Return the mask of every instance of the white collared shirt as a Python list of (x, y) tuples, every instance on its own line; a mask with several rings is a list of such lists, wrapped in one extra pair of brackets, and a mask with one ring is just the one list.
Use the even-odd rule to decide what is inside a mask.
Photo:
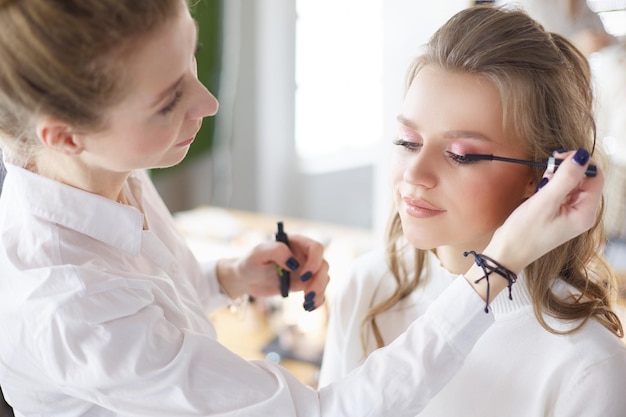
[[(176, 230), (170, 214), (145, 173), (134, 173), (128, 180), (125, 191), (132, 206), (126, 206), (46, 178), (9, 164), (0, 204), (0, 385), (17, 416), (311, 416), (400, 415), (402, 410), (420, 410), (457, 370), (476, 340), (494, 320), (482, 312), (483, 304), (464, 279), (445, 293), (443, 298), (396, 343), (396, 347), (371, 355), (371, 361), (341, 381), (319, 392), (303, 385), (280, 366), (268, 362), (244, 360), (220, 345), (206, 312), (229, 302), (219, 291), (214, 267), (204, 272)], [(455, 311), (446, 308), (451, 299), (458, 305)]]

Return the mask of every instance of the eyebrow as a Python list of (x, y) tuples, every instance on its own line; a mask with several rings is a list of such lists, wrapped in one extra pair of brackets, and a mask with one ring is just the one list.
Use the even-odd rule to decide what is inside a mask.
[[(481, 133), (476, 131), (464, 130), (452, 130), (444, 133), (443, 137), (450, 139), (455, 139), (460, 138), (477, 140), (484, 141), (493, 141), (489, 137)], [(417, 126), (412, 122), (403, 116), (398, 114), (397, 118), (398, 122), (407, 127), (413, 130), (417, 130)]]

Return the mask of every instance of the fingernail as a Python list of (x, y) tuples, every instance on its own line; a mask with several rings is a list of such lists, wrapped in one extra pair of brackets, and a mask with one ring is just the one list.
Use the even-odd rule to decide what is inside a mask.
[(579, 164), (580, 166), (584, 166), (588, 161), (590, 156), (589, 152), (582, 148), (581, 148), (576, 151), (576, 153), (573, 158), (575, 162)]
[(311, 291), (305, 295), (305, 302), (309, 302), (313, 300), (314, 299), (316, 294), (315, 291)]
[(547, 177), (543, 177), (539, 184), (538, 185), (535, 192), (537, 192), (547, 184), (549, 180)]
[(306, 302), (303, 304), (303, 308), (307, 311), (310, 312), (314, 310), (315, 309), (315, 305), (313, 301), (308, 301), (310, 302)]
[(561, 148), (556, 150), (552, 153), (555, 154), (559, 154), (567, 152), (567, 150), (563, 148)]
[(287, 267), (293, 271), (297, 270), (299, 268), (299, 264), (297, 260), (295, 258), (291, 257), (286, 261), (286, 265), (289, 266)]
[(302, 282), (306, 282), (307, 281), (312, 277), (312, 272), (310, 271), (308, 271), (302, 275), (300, 279), (301, 279)]

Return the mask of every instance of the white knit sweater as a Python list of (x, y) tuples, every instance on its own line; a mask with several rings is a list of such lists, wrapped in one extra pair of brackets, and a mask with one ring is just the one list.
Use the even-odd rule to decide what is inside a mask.
[[(462, 368), (446, 387), (435, 397), (419, 416), (481, 416), (543, 416), (574, 417), (587, 416), (626, 417), (626, 345), (595, 320), (591, 320), (575, 333), (567, 335), (556, 335), (545, 330), (536, 319), (524, 279), (521, 275), (513, 290), (513, 300), (508, 300), (508, 291), (504, 291), (493, 301), (491, 308), (496, 320), (474, 347)], [(382, 252), (374, 252), (364, 256), (356, 263), (352, 276), (339, 284), (337, 296), (332, 299), (329, 327), (319, 386), (324, 386), (348, 372), (359, 364), (363, 357), (360, 338), (361, 324), (375, 294), (375, 300), (381, 300), (393, 291), (395, 283), (386, 266)], [(436, 257), (431, 254), (428, 259), (430, 271), (428, 280), (392, 311), (378, 316), (377, 323), (387, 344), (400, 335), (415, 318), (421, 315), (434, 298), (457, 277), (442, 268)], [(573, 326), (546, 316), (549, 325), (559, 330), (565, 330)], [(559, 283), (554, 290), (564, 294), (569, 290), (564, 283)], [(374, 348), (373, 338), (369, 337), (369, 351)]]

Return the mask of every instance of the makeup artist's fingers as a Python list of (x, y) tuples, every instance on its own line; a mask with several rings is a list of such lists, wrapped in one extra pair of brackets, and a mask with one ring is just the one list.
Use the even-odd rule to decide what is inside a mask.
[(278, 276), (277, 265), (283, 268), (287, 271), (295, 270), (299, 267), (298, 262), (289, 248), (281, 242), (267, 241), (257, 245), (244, 256), (237, 259), (235, 263), (233, 276), (232, 280), (236, 282), (239, 291), (257, 297), (263, 297), (280, 294), (280, 282)]
[(323, 304), (325, 291), (330, 279), (328, 275), (329, 266), (323, 255), (324, 248), (322, 244), (307, 237), (296, 235), (290, 236), (290, 246), (295, 256), (303, 261), (296, 274), (292, 274), (291, 281), (291, 287), (292, 291), (304, 291), (305, 300), (304, 307), (306, 310), (311, 311)]
[[(306, 282), (311, 274), (315, 274), (321, 268), (325, 262), (324, 255), (324, 246), (319, 242), (310, 238), (300, 235), (295, 234), (290, 236), (290, 248), (296, 258), (300, 263), (298, 270), (300, 274), (298, 277), (302, 282)], [(294, 282), (294, 289), (298, 289), (300, 287), (297, 282)]]
[(330, 280), (328, 272), (329, 268), (328, 263), (324, 262), (321, 268), (306, 281), (303, 286), (304, 297), (303, 308), (307, 311), (313, 311), (322, 305), (325, 301), (325, 292)]
[(245, 293), (257, 297), (263, 297), (280, 294), (280, 282), (277, 269), (277, 265), (290, 272), (290, 291), (305, 291), (305, 296), (309, 296), (312, 306), (318, 307), (324, 300), (324, 293), (329, 281), (328, 274), (328, 264), (323, 257), (324, 248), (322, 244), (312, 239), (292, 234), (289, 238), (289, 247), (281, 242), (271, 241), (262, 242), (256, 246), (246, 255), (231, 262), (234, 266), (230, 268), (222, 267), (223, 275), (229, 275), (233, 278), (223, 279), (220, 275), (220, 280), (224, 286), (228, 285), (227, 290), (228, 294), (239, 295)]
[[(556, 159), (563, 160), (569, 156), (574, 154), (574, 151), (561, 150), (557, 150), (552, 153), (553, 158), (549, 159), (547, 168), (544, 172), (543, 179), (549, 180), (552, 178), (558, 167), (554, 162), (550, 163), (550, 159), (552, 160), (556, 158)], [(541, 186), (537, 188), (542, 188)]]
[(546, 222), (546, 226), (553, 236), (544, 238), (547, 244), (553, 241), (555, 246), (564, 242), (591, 228), (596, 220), (596, 215), (600, 206), (602, 190), (604, 179), (600, 169), (595, 177), (586, 177), (584, 173), (591, 160), (587, 151), (582, 149), (568, 155), (547, 185), (538, 193), (534, 197), (539, 218)]
[[(552, 158), (549, 159), (547, 167), (543, 174), (543, 176), (537, 186), (536, 192), (543, 188), (552, 178), (557, 169), (560, 165), (561, 162), (571, 155), (575, 155), (575, 151), (569, 151), (561, 149), (562, 150), (557, 150), (552, 153)], [(596, 174), (597, 167), (594, 166), (593, 173), (589, 176), (595, 176)], [(588, 165), (591, 166), (591, 164)]]
[[(584, 176), (584, 171), (592, 162), (588, 153), (583, 149), (569, 155), (559, 169), (568, 171), (567, 175), (555, 175), (552, 181), (552, 187), (556, 187), (563, 194), (569, 187), (569, 192), (563, 197), (554, 221), (564, 223), (570, 227), (570, 233), (573, 237), (591, 228), (596, 220), (596, 214), (600, 207), (604, 177), (602, 171), (598, 169), (595, 177)], [(583, 172), (583, 178), (579, 177), (581, 168)]]
[[(496, 258), (500, 257), (508, 263), (507, 267), (517, 272), (521, 271), (525, 266), (561, 244), (584, 232), (594, 225), (600, 204), (603, 182), (601, 169), (595, 177), (585, 177), (585, 170), (590, 161), (588, 151), (580, 150), (565, 157), (559, 168), (548, 183), (516, 209), (496, 232), (488, 248)], [(521, 242), (528, 242), (528, 244), (518, 244)]]

